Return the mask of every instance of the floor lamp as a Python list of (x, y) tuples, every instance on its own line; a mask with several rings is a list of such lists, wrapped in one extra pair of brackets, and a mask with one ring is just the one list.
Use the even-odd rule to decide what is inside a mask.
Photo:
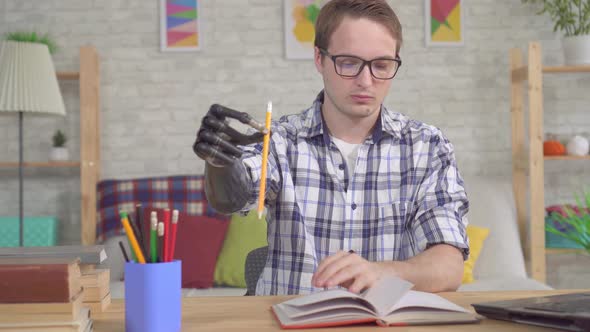
[(39, 43), (8, 41), (3, 41), (0, 50), (0, 112), (19, 112), (19, 246), (24, 246), (23, 231), (24, 223), (23, 198), (23, 116), (26, 111), (35, 114), (43, 113), (65, 115), (65, 109), (63, 99), (61, 95), (53, 63), (47, 45)]

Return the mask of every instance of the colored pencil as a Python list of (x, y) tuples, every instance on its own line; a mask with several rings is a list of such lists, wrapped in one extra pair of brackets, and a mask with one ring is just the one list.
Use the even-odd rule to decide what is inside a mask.
[(131, 244), (132, 250), (134, 251), (139, 263), (141, 264), (145, 264), (146, 262), (138, 243), (132, 228), (130, 225), (128, 218), (127, 213), (123, 212), (120, 212), (121, 221), (126, 232), (128, 238)]
[(158, 253), (158, 258), (159, 256), (158, 262), (164, 262), (163, 257), (163, 242), (165, 231), (163, 222), (158, 222), (157, 232), (158, 238), (158, 243), (159, 241), (158, 248), (159, 252)]
[(179, 219), (179, 211), (175, 209), (172, 213), (171, 233), (170, 235), (171, 241), (171, 245), (170, 247), (168, 261), (172, 261), (174, 258), (175, 249), (176, 241), (177, 226)]
[(151, 261), (152, 263), (156, 263), (158, 259), (157, 255), (158, 251), (157, 246), (157, 228), (158, 224), (157, 217), (154, 213), (151, 215), (150, 226), (150, 239)]
[(169, 258), (170, 244), (170, 211), (167, 207), (163, 212), (164, 231), (163, 246), (163, 262), (167, 262)]
[(145, 250), (145, 246), (143, 245), (143, 241), (142, 237), (138, 235), (140, 232), (137, 225), (133, 220), (129, 214), (128, 213), (127, 218), (137, 240), (140, 249), (144, 257), (147, 257), (147, 251)]
[(140, 238), (140, 244), (146, 255), (146, 257), (148, 252), (146, 249), (146, 238), (144, 235), (144, 229), (142, 212), (142, 208), (141, 204), (136, 204), (135, 219), (136, 224), (139, 232), (138, 235), (139, 240)]
[(129, 262), (129, 258), (128, 256), (125, 248), (122, 241), (119, 241), (118, 243), (121, 250), (124, 258), (125, 260), (125, 262)]

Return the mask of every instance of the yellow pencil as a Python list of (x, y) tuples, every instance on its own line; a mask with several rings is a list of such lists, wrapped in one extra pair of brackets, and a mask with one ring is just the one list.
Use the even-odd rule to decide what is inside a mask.
[(261, 219), (264, 209), (264, 201), (265, 195), (266, 179), (268, 159), (269, 148), (270, 138), (270, 134), (272, 111), (272, 103), (270, 100), (267, 105), (267, 110), (266, 114), (265, 125), (267, 132), (264, 136), (263, 141), (262, 161), (261, 170), (261, 174), (259, 191), (258, 204), (258, 210), (257, 208), (258, 215), (258, 219)]
[(121, 211), (120, 215), (122, 224), (124, 228), (130, 243), (133, 251), (134, 251), (139, 263), (144, 264), (146, 263), (145, 258), (140, 248), (132, 228), (131, 228), (127, 215), (127, 213)]

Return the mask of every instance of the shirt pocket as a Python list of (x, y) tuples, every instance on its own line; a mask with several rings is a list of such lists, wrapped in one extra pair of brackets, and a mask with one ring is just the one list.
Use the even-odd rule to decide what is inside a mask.
[(406, 220), (406, 212), (407, 202), (396, 202), (384, 205), (377, 208), (377, 215), (376, 228), (373, 236), (369, 244), (370, 248), (369, 252), (371, 257), (368, 260), (375, 261), (387, 261), (400, 260), (403, 256), (401, 255), (404, 247), (404, 236), (408, 232)]

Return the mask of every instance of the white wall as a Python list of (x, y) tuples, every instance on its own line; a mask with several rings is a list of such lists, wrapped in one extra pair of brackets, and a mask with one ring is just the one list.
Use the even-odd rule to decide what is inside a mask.
[[(58, 70), (76, 70), (78, 63), (78, 47), (85, 44), (94, 44), (100, 53), (101, 75), (101, 156), (102, 178), (125, 178), (158, 175), (202, 173), (204, 164), (192, 153), (191, 146), (201, 118), (211, 104), (217, 102), (251, 113), (262, 120), (267, 99), (273, 100), (277, 116), (297, 112), (309, 106), (322, 85), (311, 61), (293, 61), (284, 59), (282, 0), (211, 0), (202, 2), (203, 34), (203, 50), (197, 53), (163, 53), (159, 51), (158, 1), (120, 0), (1, 0), (0, 5), (0, 33), (33, 29), (51, 34), (62, 48), (53, 58)], [(463, 173), (511, 177), (508, 59), (509, 48), (525, 48), (530, 40), (541, 40), (546, 64), (562, 64), (559, 35), (552, 33), (552, 25), (548, 18), (534, 15), (535, 10), (517, 0), (465, 0), (466, 15), (465, 46), (457, 48), (425, 48), (424, 43), (424, 1), (390, 0), (404, 26), (403, 64), (385, 104), (391, 108), (441, 128), (455, 145), (460, 169)], [(26, 174), (25, 211), (27, 215), (52, 214), (62, 218), (62, 243), (78, 240), (78, 170), (28, 170)], [(546, 130), (563, 136), (590, 132), (589, 99), (590, 75), (548, 76), (545, 82)], [(66, 118), (25, 116), (25, 158), (29, 160), (46, 160), (54, 129), (63, 128), (72, 137), (69, 143), (74, 159), (78, 157), (78, 93), (76, 83), (61, 83), (68, 113)], [(547, 163), (547, 203), (562, 202), (570, 198), (577, 185), (590, 178), (588, 162)], [(16, 160), (18, 155), (16, 114), (0, 115), (0, 160)], [(0, 215), (17, 215), (17, 170), (0, 170)]]

